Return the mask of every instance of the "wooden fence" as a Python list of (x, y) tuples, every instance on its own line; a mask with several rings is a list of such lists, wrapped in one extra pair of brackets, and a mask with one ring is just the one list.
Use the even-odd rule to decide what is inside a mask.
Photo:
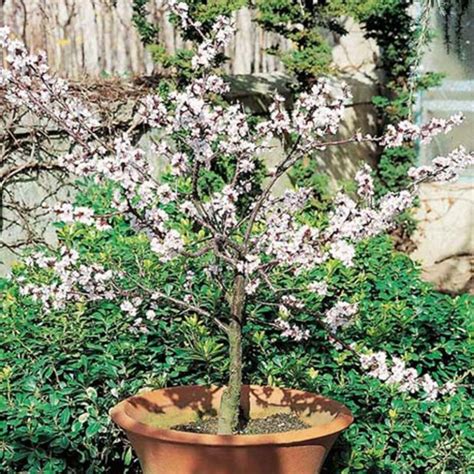
[[(7, 26), (32, 49), (41, 49), (47, 51), (51, 66), (61, 75), (80, 80), (85, 76), (96, 77), (103, 74), (122, 75), (139, 75), (152, 73), (156, 68), (149, 54), (143, 46), (132, 22), (132, 0), (0, 0), (3, 7), (0, 13), (0, 22)], [(254, 14), (247, 9), (243, 9), (235, 15), (237, 34), (227, 50), (230, 61), (227, 71), (234, 74), (265, 73), (283, 70), (278, 58), (266, 52), (269, 47), (277, 46), (284, 51), (290, 48), (289, 42), (274, 34), (265, 32), (254, 22)], [(150, 18), (160, 27), (160, 41), (170, 53), (183, 46), (183, 42), (178, 32), (167, 20), (163, 0), (151, 0), (149, 6)]]

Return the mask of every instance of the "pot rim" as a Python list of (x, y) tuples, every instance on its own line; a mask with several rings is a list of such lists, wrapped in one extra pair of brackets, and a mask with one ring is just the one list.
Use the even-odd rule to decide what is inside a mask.
[[(338, 434), (352, 424), (354, 418), (351, 412), (342, 404), (331, 399), (304, 391), (279, 387), (269, 387), (274, 389), (287, 390), (295, 394), (310, 394), (321, 399), (322, 404), (330, 404), (338, 410), (337, 415), (331, 422), (303, 429), (284, 432), (253, 435), (226, 435), (193, 433), (154, 427), (143, 423), (131, 417), (126, 411), (126, 407), (132, 397), (123, 400), (109, 410), (109, 414), (115, 423), (128, 432), (170, 443), (216, 446), (242, 446), (294, 444)], [(168, 387), (175, 390), (182, 388), (191, 389), (195, 387), (203, 387), (198, 385), (190, 385), (186, 386)], [(266, 387), (255, 385), (248, 386), (255, 389)], [(166, 388), (141, 394), (164, 391)]]

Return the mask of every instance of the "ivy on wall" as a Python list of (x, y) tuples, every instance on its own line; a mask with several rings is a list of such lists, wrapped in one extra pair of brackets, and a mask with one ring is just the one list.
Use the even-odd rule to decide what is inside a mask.
[[(366, 38), (375, 40), (381, 52), (379, 60), (385, 76), (385, 80), (380, 95), (374, 97), (373, 102), (377, 109), (382, 129), (388, 124), (409, 118), (414, 102), (416, 90), (426, 89), (438, 84), (441, 78), (439, 74), (428, 73), (414, 76), (414, 71), (421, 53), (421, 46), (430, 41), (430, 33), (424, 20), (414, 21), (411, 11), (414, 4), (414, 0), (331, 0), (323, 2), (306, 2), (303, 8), (301, 2), (290, 0), (257, 0), (258, 20), (265, 29), (279, 33), (291, 39), (295, 45), (295, 50), (285, 54), (282, 58), (289, 71), (294, 73), (301, 88), (307, 87), (320, 73), (338, 73), (330, 67), (331, 53), (328, 42), (320, 35), (322, 28), (340, 34), (347, 33), (339, 19), (350, 16), (360, 23)], [(406, 186), (406, 171), (416, 163), (417, 153), (413, 147), (406, 146), (384, 150), (379, 157), (376, 185), (378, 196), (399, 190)], [(313, 181), (312, 174), (304, 170), (298, 170), (296, 178), (306, 177)], [(413, 222), (406, 216), (402, 219), (407, 230), (413, 229)]]
[[(410, 117), (415, 98), (415, 91), (425, 89), (439, 84), (442, 75), (433, 73), (417, 74), (414, 70), (419, 61), (421, 46), (430, 40), (430, 32), (422, 18), (414, 23), (413, 18), (409, 10), (415, 2), (400, 0), (384, 0), (377, 2), (371, 10), (360, 12), (358, 18), (363, 25), (366, 37), (374, 39), (377, 43), (381, 51), (380, 60), (386, 78), (382, 94), (373, 98), (374, 103), (384, 124), (395, 123)], [(416, 160), (416, 150), (412, 147), (404, 146), (388, 150), (384, 150), (379, 158), (377, 191), (380, 194), (401, 189), (406, 183), (405, 176), (408, 168), (414, 165)]]

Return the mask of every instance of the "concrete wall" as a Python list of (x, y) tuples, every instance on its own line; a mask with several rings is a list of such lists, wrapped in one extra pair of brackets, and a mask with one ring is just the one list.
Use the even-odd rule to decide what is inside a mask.
[(474, 192), (472, 184), (427, 184), (422, 187), (420, 195), (421, 204), (416, 214), (419, 221), (418, 229), (413, 239), (417, 247), (413, 254), (415, 259), (423, 262), (423, 272), (424, 278), (434, 283), (438, 288), (454, 291), (472, 291), (473, 287), (472, 275), (473, 271), (474, 240), (473, 236), (474, 222)]
[[(421, 204), (416, 216), (421, 221), (413, 240), (417, 247), (413, 254), (414, 258), (422, 262), (424, 277), (435, 284), (438, 288), (454, 291), (474, 291), (474, 168), (465, 171), (459, 181), (454, 184), (425, 184), (421, 191)], [(424, 69), (444, 73), (446, 78), (441, 86), (419, 95), (418, 110), (420, 121), (425, 121), (434, 116), (446, 117), (461, 110), (465, 116), (465, 122), (449, 134), (440, 136), (429, 145), (420, 147), (420, 164), (429, 164), (434, 157), (444, 155), (457, 146), (462, 145), (468, 150), (474, 150), (474, 2), (471, 2), (461, 21), (463, 25), (460, 35), (455, 32), (454, 25), (450, 25), (452, 45), (446, 46), (444, 34), (446, 17), (441, 12), (433, 11), (431, 26), (437, 34), (422, 63)], [(462, 48), (457, 51), (456, 40)], [(452, 18), (450, 22), (456, 22), (458, 18)]]

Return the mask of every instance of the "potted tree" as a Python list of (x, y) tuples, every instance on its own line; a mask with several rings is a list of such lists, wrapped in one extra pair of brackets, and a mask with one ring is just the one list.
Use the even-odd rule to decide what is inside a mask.
[[(56, 121), (72, 138), (73, 150), (58, 159), (58, 164), (74, 174), (107, 185), (112, 192), (108, 211), (100, 213), (87, 207), (64, 204), (54, 209), (58, 219), (67, 223), (79, 222), (107, 232), (114, 218), (125, 218), (135, 232), (141, 233), (156, 256), (157, 266), (173, 261), (185, 274), (192, 261), (206, 257), (209, 277), (219, 282), (222, 292), (218, 302), (197, 301), (192, 292), (183, 299), (173, 294), (173, 288), (151, 288), (139, 280), (130, 285), (123, 270), (79, 263), (77, 251), (64, 243), (56, 255), (36, 255), (34, 264), (51, 268), (51, 281), (25, 285), (22, 292), (43, 303), (47, 312), (77, 301), (107, 299), (117, 303), (126, 315), (153, 317), (155, 305), (173, 306), (214, 323), (228, 340), (228, 381), (225, 387), (182, 386), (141, 393), (123, 401), (111, 409), (111, 418), (126, 431), (146, 473), (318, 473), (338, 434), (353, 422), (352, 414), (342, 404), (318, 395), (291, 389), (243, 385), (243, 341), (249, 310), (263, 292), (271, 297), (275, 317), (268, 321), (285, 337), (301, 342), (312, 336), (307, 329), (291, 320), (298, 313), (317, 320), (328, 332), (328, 344), (340, 344), (353, 351), (369, 374), (409, 392), (424, 391), (430, 399), (455, 388), (448, 382), (442, 386), (396, 359), (389, 361), (383, 352), (358, 352), (339, 338), (337, 330), (351, 323), (357, 312), (357, 303), (342, 300), (323, 314), (315, 314), (304, 305), (309, 293), (324, 298), (327, 282), (312, 278), (312, 271), (332, 259), (350, 267), (357, 242), (389, 229), (398, 214), (411, 206), (419, 183), (429, 180), (452, 180), (460, 169), (472, 163), (472, 155), (460, 148), (426, 166), (410, 170), (410, 189), (375, 200), (370, 169), (365, 165), (355, 176), (357, 189), (353, 196), (338, 193), (328, 219), (318, 220), (305, 210), (311, 199), (311, 189), (288, 190), (279, 195), (273, 192), (276, 184), (300, 160), (326, 148), (354, 142), (371, 141), (387, 147), (419, 139), (427, 141), (438, 133), (445, 133), (462, 120), (459, 115), (418, 126), (406, 121), (391, 127), (383, 137), (355, 135), (344, 140), (336, 136), (350, 92), (323, 79), (297, 98), (291, 112), (285, 110), (283, 98), (276, 96), (267, 119), (254, 123), (237, 104), (229, 105), (219, 99), (228, 89), (223, 79), (213, 71), (216, 60), (233, 34), (231, 20), (220, 16), (209, 33), (202, 32), (199, 24), (193, 22), (184, 3), (171, 3), (171, 9), (185, 28), (192, 28), (201, 39), (191, 63), (195, 77), (184, 89), (146, 97), (131, 128), (113, 141), (102, 133), (97, 115), (71, 93), (66, 83), (50, 74), (43, 55), (32, 55), (4, 29), (0, 33), (0, 45), (6, 49), (8, 68), (1, 70), (0, 83), (9, 102)], [(169, 172), (159, 177), (131, 138), (134, 127), (144, 123), (161, 130), (155, 153), (169, 162)], [(284, 143), (285, 151), (274, 168), (268, 169), (262, 156), (274, 150), (276, 140)], [(282, 275), (297, 282), (303, 274), (310, 283), (303, 287), (279, 287)]]

